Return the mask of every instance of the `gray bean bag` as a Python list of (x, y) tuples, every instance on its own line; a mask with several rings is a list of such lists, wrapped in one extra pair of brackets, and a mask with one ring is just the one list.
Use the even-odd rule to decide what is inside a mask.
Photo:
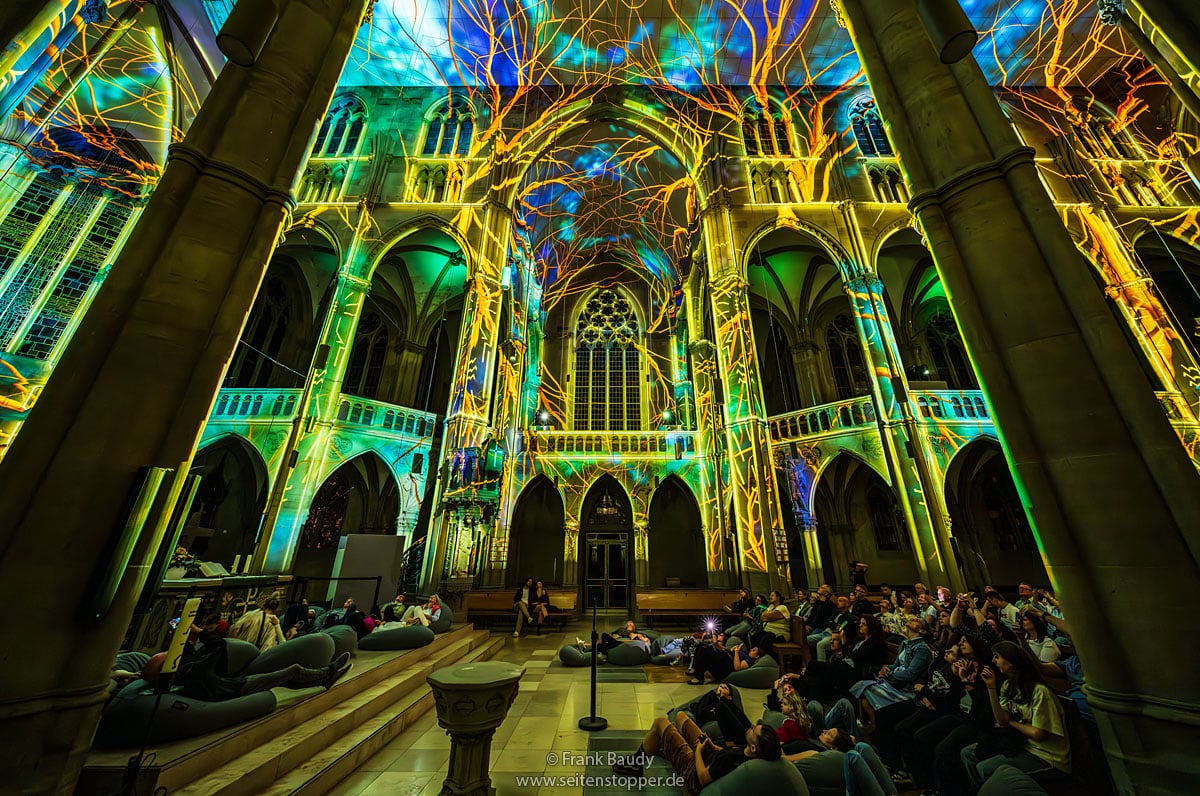
[(770, 726), (774, 729), (778, 730), (787, 718), (782, 712), (764, 709), (761, 720), (758, 723), (763, 725)]
[(231, 676), (242, 676), (247, 668), (257, 659), (260, 654), (258, 647), (252, 643), (237, 639), (225, 639), (227, 659), (227, 673)]
[(453, 618), (453, 611), (449, 606), (443, 603), (441, 606), (441, 613), (438, 619), (430, 624), (430, 628), (436, 635), (450, 631)]
[(770, 794), (774, 796), (809, 796), (809, 790), (803, 778), (793, 764), (781, 758), (775, 761), (751, 760), (738, 767), (732, 772), (705, 787), (701, 792), (704, 796), (745, 796), (745, 794)]
[(663, 654), (662, 649), (669, 644), (677, 640), (671, 636), (660, 635), (652, 640), (650, 663), (658, 665), (668, 665), (678, 659), (682, 654), (682, 649), (678, 648), (673, 652)]
[(352, 626), (340, 625), (320, 631), (321, 634), (326, 635), (333, 640), (335, 648), (334, 657), (346, 653), (353, 655), (357, 652), (359, 639), (356, 632)]
[(809, 788), (810, 796), (845, 796), (846, 792), (844, 764), (844, 753), (837, 751), (827, 750), (797, 761), (793, 764)]
[(1047, 791), (1026, 773), (1010, 765), (1002, 765), (985, 781), (979, 792), (979, 796), (1048, 796)]
[(744, 688), (748, 688), (770, 690), (780, 675), (778, 663), (770, 655), (763, 655), (748, 669), (733, 672), (724, 679), (725, 682)]
[[(106, 706), (94, 738), (93, 747), (98, 749), (135, 748), (146, 742), (156, 744), (197, 736), (247, 721), (270, 713), (276, 707), (276, 698), (270, 690), (220, 702), (206, 702), (171, 693), (163, 695), (155, 714), (156, 694), (148, 682), (138, 679), (122, 689)], [(147, 736), (147, 726), (152, 714), (154, 721)]]
[(278, 671), (297, 663), (309, 669), (319, 669), (329, 665), (335, 653), (335, 643), (331, 637), (322, 633), (316, 633), (295, 638), (261, 652), (244, 670), (243, 675), (250, 675)]
[(435, 638), (434, 632), (429, 628), (418, 624), (410, 626), (374, 632), (360, 639), (357, 647), (362, 650), (402, 650), (413, 649), (425, 646), (433, 642)]
[(607, 653), (607, 662), (612, 665), (625, 666), (633, 666), (647, 664), (650, 660), (650, 652), (649, 645), (640, 641), (626, 641), (611, 649)]
[[(694, 711), (703, 693), (682, 706), (670, 709), (667, 713), (667, 717), (674, 723), (678, 713), (683, 712), (695, 722), (696, 716)], [(702, 725), (701, 729), (718, 744), (723, 744), (724, 740), (718, 721), (712, 720)], [(731, 687), (731, 701), (740, 709), (744, 709), (742, 697), (738, 688)]]
[(590, 666), (591, 660), (591, 650), (585, 651), (577, 644), (569, 644), (563, 646), (559, 651), (558, 656), (560, 660), (565, 666), (576, 667)]

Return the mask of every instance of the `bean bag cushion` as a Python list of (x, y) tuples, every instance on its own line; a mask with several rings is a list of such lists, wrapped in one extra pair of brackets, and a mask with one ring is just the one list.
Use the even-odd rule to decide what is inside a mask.
[(818, 754), (809, 756), (795, 762), (794, 765), (809, 788), (810, 796), (845, 796), (846, 792), (844, 764), (844, 756), (842, 752), (822, 749)]
[(668, 665), (678, 659), (682, 654), (682, 649), (680, 645), (675, 645), (673, 651), (664, 653), (663, 649), (678, 640), (674, 637), (664, 635), (660, 635), (652, 640), (650, 663), (658, 665)]
[(787, 717), (781, 712), (768, 709), (765, 709), (759, 724), (770, 726), (774, 729), (778, 730), (783, 724)]
[[(156, 693), (145, 680), (135, 680), (119, 692), (104, 709), (92, 746), (99, 749), (135, 748), (146, 742), (155, 744), (193, 737), (225, 728), (268, 714), (275, 709), (276, 699), (270, 690), (220, 702), (206, 702), (172, 693), (164, 694), (155, 714)], [(152, 714), (154, 719), (148, 735), (146, 730)]]
[(1047, 796), (1047, 791), (1026, 773), (1010, 765), (1002, 765), (986, 780), (979, 792), (979, 796)]
[(770, 690), (780, 675), (779, 665), (770, 655), (763, 655), (748, 669), (732, 672), (723, 681), (740, 687)]
[(430, 624), (430, 628), (436, 634), (444, 633), (450, 630), (453, 619), (453, 610), (447, 605), (441, 604), (441, 613), (438, 619)]
[[(676, 714), (683, 712), (694, 721), (696, 720), (695, 710), (703, 694), (685, 704), (669, 710), (666, 716), (674, 723), (676, 719)], [(725, 740), (718, 722), (713, 719), (700, 726), (705, 734), (719, 744), (723, 744)], [(731, 701), (740, 709), (744, 709), (742, 697), (738, 688), (731, 686)]]
[(249, 666), (260, 654), (258, 647), (252, 643), (237, 639), (226, 639), (227, 668), (229, 676), (241, 676)]
[(131, 651), (118, 653), (115, 659), (114, 668), (129, 672), (140, 673), (149, 660), (150, 656), (144, 653)]
[(335, 644), (331, 637), (323, 633), (314, 633), (292, 639), (262, 652), (245, 668), (243, 675), (250, 675), (279, 671), (293, 664), (298, 664), (310, 669), (319, 669), (329, 665), (335, 653)]
[(629, 641), (621, 643), (607, 652), (607, 662), (612, 665), (629, 666), (642, 665), (650, 661), (650, 654), (649, 645), (640, 641)]
[(320, 633), (329, 637), (333, 640), (335, 648), (334, 657), (346, 653), (353, 655), (357, 652), (359, 640), (356, 631), (352, 627), (341, 625), (320, 631)]
[(590, 650), (585, 652), (578, 644), (569, 644), (562, 647), (559, 651), (558, 656), (560, 660), (565, 666), (574, 667), (590, 666), (591, 660), (591, 654)]
[(771, 762), (755, 759), (738, 766), (734, 771), (705, 787), (701, 792), (704, 796), (742, 796), (753, 793), (770, 794), (774, 796), (809, 796), (809, 790), (803, 778), (793, 764), (781, 758)]
[(419, 624), (410, 626), (380, 631), (362, 637), (358, 643), (358, 648), (362, 650), (402, 650), (413, 649), (425, 646), (433, 642), (436, 634), (430, 629)]

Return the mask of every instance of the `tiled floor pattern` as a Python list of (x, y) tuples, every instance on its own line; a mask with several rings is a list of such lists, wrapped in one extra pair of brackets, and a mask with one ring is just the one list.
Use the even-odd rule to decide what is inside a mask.
[[(556, 796), (606, 796), (629, 793), (628, 789), (583, 788), (581, 781), (570, 782), (571, 776), (609, 777), (609, 765), (586, 765), (592, 755), (612, 752), (633, 753), (654, 718), (700, 694), (700, 688), (686, 685), (683, 667), (603, 667), (598, 670), (597, 713), (609, 721), (609, 730), (593, 734), (578, 729), (578, 720), (590, 713), (589, 668), (565, 668), (556, 657), (557, 649), (581, 635), (578, 627), (568, 627), (566, 632), (514, 639), (499, 628), (494, 634), (508, 636), (505, 648), (494, 660), (526, 664), (526, 674), (505, 722), (497, 731), (492, 743), (491, 774), (497, 796)], [(339, 796), (418, 796), (440, 793), (449, 757), (449, 737), (437, 726), (435, 713), (430, 711), (330, 792)], [(517, 782), (528, 775), (560, 778), (556, 784)], [(745, 692), (747, 705), (761, 704), (766, 692)], [(680, 793), (679, 789), (645, 789), (637, 792), (651, 796)], [(663, 760), (656, 760), (651, 774), (671, 773)]]

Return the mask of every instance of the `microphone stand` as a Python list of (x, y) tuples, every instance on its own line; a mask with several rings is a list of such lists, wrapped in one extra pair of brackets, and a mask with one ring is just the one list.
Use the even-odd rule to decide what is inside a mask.
[(588, 731), (599, 731), (607, 729), (608, 723), (606, 718), (596, 716), (597, 696), (597, 660), (599, 635), (596, 628), (597, 600), (593, 600), (593, 622), (591, 636), (591, 657), (590, 688), (591, 706), (590, 715), (580, 719), (578, 723), (579, 728)]

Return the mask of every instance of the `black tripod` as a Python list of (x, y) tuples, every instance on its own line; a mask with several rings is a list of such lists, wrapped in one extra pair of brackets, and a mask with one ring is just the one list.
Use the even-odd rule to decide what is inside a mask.
[(597, 662), (599, 635), (596, 626), (597, 601), (593, 599), (593, 623), (591, 635), (591, 708), (589, 716), (584, 717), (579, 720), (578, 725), (581, 729), (589, 731), (598, 731), (607, 729), (608, 723), (606, 718), (596, 716), (597, 694)]

